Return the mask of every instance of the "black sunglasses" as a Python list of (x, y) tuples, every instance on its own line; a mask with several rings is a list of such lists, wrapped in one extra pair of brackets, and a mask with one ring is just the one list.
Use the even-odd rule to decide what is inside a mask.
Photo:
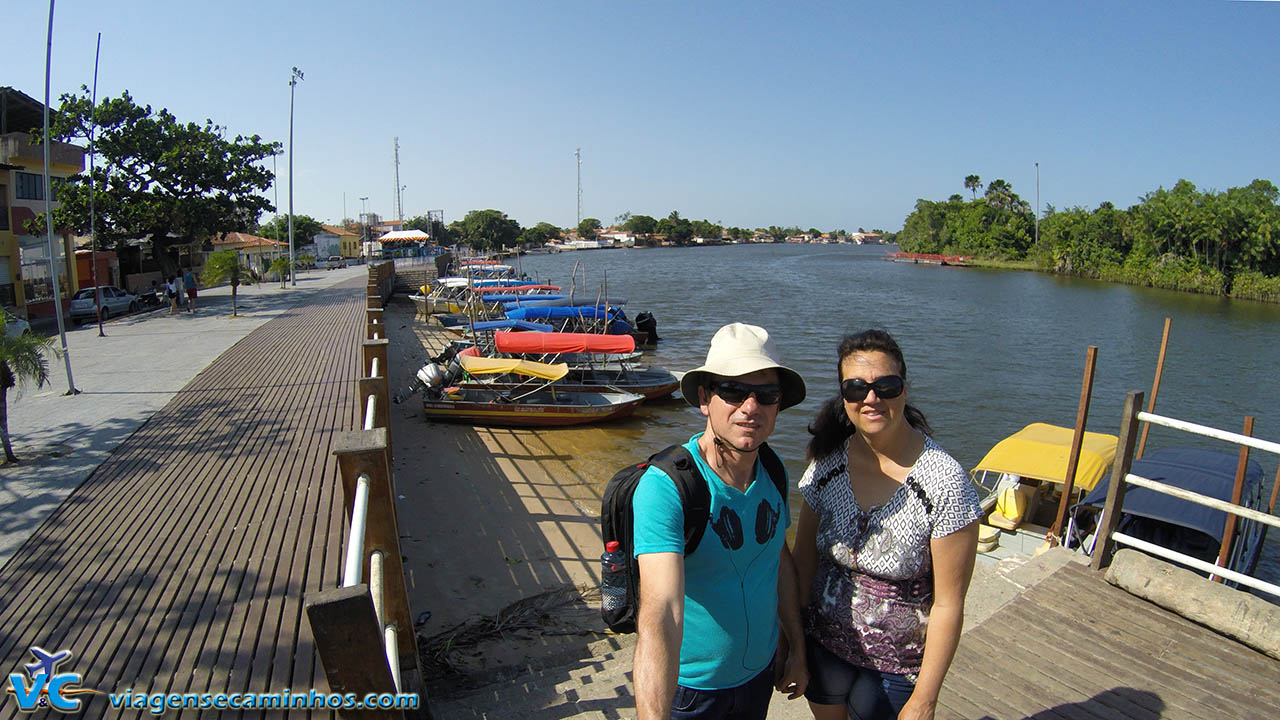
[(844, 380), (841, 384), (841, 393), (844, 399), (849, 402), (862, 402), (866, 397), (869, 390), (874, 390), (878, 398), (885, 399), (890, 399), (900, 396), (905, 388), (904, 379), (898, 375), (887, 375), (870, 382), (860, 379), (852, 378)]
[(736, 405), (745, 402), (750, 395), (755, 394), (758, 403), (762, 405), (774, 405), (780, 402), (782, 395), (782, 390), (778, 384), (748, 384), (733, 380), (717, 380), (709, 383), (710, 390), (721, 397), (725, 402)]

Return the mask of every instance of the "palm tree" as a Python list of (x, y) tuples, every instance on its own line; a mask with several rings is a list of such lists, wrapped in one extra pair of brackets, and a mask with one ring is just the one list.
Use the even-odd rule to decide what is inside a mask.
[(202, 276), (206, 283), (213, 286), (227, 279), (232, 289), (232, 304), (233, 316), (237, 315), (237, 288), (242, 282), (250, 277), (250, 269), (242, 264), (238, 255), (234, 250), (225, 250), (211, 254), (204, 265)]
[(39, 388), (49, 381), (49, 367), (44, 353), (48, 351), (60, 356), (61, 351), (54, 347), (52, 338), (46, 338), (28, 331), (10, 337), (4, 330), (4, 314), (0, 312), (0, 438), (2, 442), (5, 458), (4, 464), (17, 463), (18, 459), (13, 451), (8, 426), (7, 401), (8, 390), (23, 382), (34, 381)]
[(970, 190), (973, 195), (974, 199), (976, 199), (976, 190), (982, 187), (982, 184), (979, 175), (972, 174), (965, 177), (964, 183), (964, 187)]
[(287, 286), (285, 282), (290, 272), (290, 260), (286, 257), (279, 257), (274, 260), (269, 267), (269, 271), (277, 275), (281, 283), (282, 290)]

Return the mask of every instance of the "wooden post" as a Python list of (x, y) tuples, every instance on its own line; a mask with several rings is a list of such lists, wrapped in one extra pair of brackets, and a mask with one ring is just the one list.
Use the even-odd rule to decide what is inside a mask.
[[(305, 610), (311, 627), (316, 649), (320, 657), (331, 692), (339, 694), (354, 693), (358, 698), (370, 693), (396, 693), (396, 688), (386, 657), (383, 635), (380, 631), (368, 585), (360, 584), (351, 587), (326, 590), (307, 595), (305, 602)], [(395, 710), (362, 711), (342, 713), (343, 717), (378, 718), (404, 718), (403, 712)], [(425, 694), (421, 694), (419, 702), (425, 702)]]
[(1280, 491), (1280, 467), (1278, 467), (1275, 480), (1273, 482), (1273, 487), (1269, 502), (1268, 513), (1274, 515), (1277, 501), (1277, 492)]
[[(1171, 318), (1166, 316), (1156, 370), (1150, 397), (1148, 403), (1147, 412), (1154, 414), (1157, 395), (1160, 384), (1170, 331), (1171, 323)], [(1151, 423), (1142, 423), (1142, 431), (1136, 454), (1136, 458), (1142, 458)]]
[(367, 308), (382, 308), (383, 304), (380, 297), (375, 294), (367, 294)]
[(387, 375), (387, 362), (388, 339), (384, 338), (376, 340), (365, 340), (362, 345), (363, 349), (362, 377), (373, 377), (372, 360), (376, 357), (379, 361), (380, 371), (383, 376)]
[(1125, 478), (1129, 472), (1134, 455), (1138, 421), (1136, 415), (1142, 405), (1143, 395), (1142, 391), (1131, 391), (1126, 397), (1119, 435), (1119, 441), (1113, 465), (1105, 504), (1098, 526), (1096, 540), (1091, 559), (1091, 567), (1098, 571), (1109, 561), (1113, 546), (1112, 534), (1118, 524), (1119, 515), (1122, 511), (1125, 491)]
[(380, 323), (384, 321), (384, 310), (381, 308), (366, 308), (366, 322), (369, 323), (379, 322)]
[(389, 439), (387, 427), (373, 430), (334, 433), (333, 453), (337, 458), (343, 485), (344, 503), (349, 512), (354, 498), (357, 476), (367, 474), (370, 480), (363, 577), (368, 578), (370, 553), (381, 551), (384, 557), (384, 617), (389, 625), (396, 625), (402, 668), (418, 668), (416, 634), (409, 608), (399, 541), (398, 526), (387, 451)]
[(375, 334), (376, 334), (382, 337), (378, 339), (386, 339), (386, 328), (384, 324), (380, 323), (369, 323), (366, 327), (367, 331), (366, 335), (366, 339), (371, 340), (375, 339)]
[(1063, 527), (1063, 523), (1072, 492), (1085, 432), (1089, 410), (1097, 357), (1097, 346), (1087, 346), (1086, 363), (1078, 405), (1078, 409), (1072, 442), (1069, 453), (1061, 496), (1055, 518), (1046, 539), (1051, 543), (1056, 543)]
[[(1227, 513), (1223, 537), (1217, 561), (1218, 567), (1227, 567), (1239, 518), (1235, 514)], [(1243, 485), (1246, 475), (1250, 450), (1248, 445), (1241, 445), (1231, 499), (1232, 504), (1241, 505)], [(1254, 420), (1254, 416), (1246, 416), (1242, 433), (1246, 436), (1252, 436)], [(1213, 575), (1213, 580), (1220, 583), (1224, 581), (1220, 575)]]

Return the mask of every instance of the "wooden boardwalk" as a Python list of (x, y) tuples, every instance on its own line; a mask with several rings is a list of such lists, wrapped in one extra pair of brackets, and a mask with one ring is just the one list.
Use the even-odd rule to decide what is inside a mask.
[[(29, 647), (72, 651), (72, 658), (58, 670), (82, 674), (81, 687), (104, 691), (179, 692), (244, 692), (328, 690), (303, 612), (303, 594), (339, 585), (343, 527), (342, 496), (330, 445), (334, 431), (355, 429), (360, 418), (354, 397), (365, 318), (363, 282), (336, 287), (316, 302), (293, 309), (249, 334), (212, 363), (120, 447), (46, 520), (0, 571), (0, 664), (5, 678), (33, 659)], [(87, 717), (119, 716), (102, 697), (84, 703)], [(19, 714), (11, 696), (0, 699), (0, 717)]]
[(1088, 568), (1073, 562), (1023, 593), (982, 624), (965, 633), (941, 694), (937, 718), (995, 719), (1084, 720), (1238, 718), (1242, 720), (1280, 717), (1280, 662), (1110, 585)]

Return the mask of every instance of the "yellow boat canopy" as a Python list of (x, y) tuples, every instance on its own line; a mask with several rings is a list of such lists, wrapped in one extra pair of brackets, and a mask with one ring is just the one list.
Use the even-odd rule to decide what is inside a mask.
[(568, 365), (564, 363), (552, 364), (520, 359), (479, 357), (468, 355), (459, 355), (458, 358), (464, 371), (473, 375), (501, 374), (512, 373), (554, 381), (563, 378), (568, 372)]
[[(974, 469), (974, 474), (984, 471), (1003, 473), (1060, 484), (1065, 484), (1066, 471), (1074, 429), (1034, 422), (994, 446)], [(1085, 432), (1074, 485), (1077, 490), (1091, 490), (1111, 469), (1118, 443), (1117, 436), (1099, 433)]]

